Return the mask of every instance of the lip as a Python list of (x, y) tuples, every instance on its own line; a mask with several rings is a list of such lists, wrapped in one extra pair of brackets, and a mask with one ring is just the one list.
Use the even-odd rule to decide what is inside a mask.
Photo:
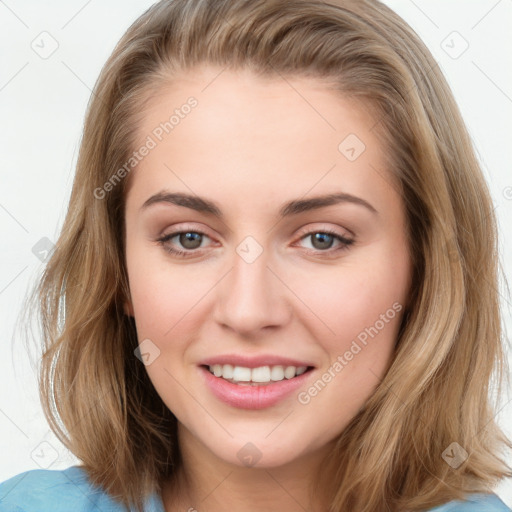
[[(253, 385), (241, 385), (232, 383), (222, 378), (213, 375), (206, 366), (200, 366), (199, 369), (209, 390), (220, 400), (225, 403), (236, 408), (258, 410), (273, 406), (290, 395), (304, 384), (314, 369), (310, 365), (306, 372), (291, 379), (285, 379), (267, 384)], [(258, 367), (259, 363), (249, 367)]]
[(212, 357), (202, 360), (197, 364), (204, 366), (208, 366), (218, 364), (230, 364), (234, 366), (239, 366), (253, 368), (264, 366), (276, 366), (276, 365), (300, 367), (301, 366), (312, 367), (316, 366), (310, 362), (269, 354), (263, 354), (255, 356), (242, 355), (238, 354), (226, 354)]

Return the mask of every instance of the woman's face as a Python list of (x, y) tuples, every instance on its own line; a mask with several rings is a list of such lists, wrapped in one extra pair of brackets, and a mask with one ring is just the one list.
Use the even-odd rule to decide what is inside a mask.
[(261, 79), (247, 71), (237, 72), (205, 67), (186, 74), (152, 99), (139, 130), (140, 142), (126, 200), (126, 255), (131, 297), (125, 311), (135, 317), (142, 358), (156, 391), (178, 420), (181, 439), (190, 441), (207, 456), (241, 466), (275, 467), (319, 452), (343, 430), (380, 383), (390, 363), (410, 283), (411, 264), (406, 239), (406, 221), (402, 201), (385, 166), (385, 149), (373, 128), (378, 118), (312, 79)]

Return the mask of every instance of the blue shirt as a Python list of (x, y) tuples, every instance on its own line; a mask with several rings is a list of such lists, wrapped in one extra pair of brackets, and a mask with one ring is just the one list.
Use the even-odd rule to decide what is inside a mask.
[[(80, 466), (72, 466), (64, 470), (30, 470), (19, 474), (7, 480), (0, 484), (0, 512), (125, 512), (124, 508), (98, 487), (94, 487), (88, 479), (87, 473)], [(462, 502), (454, 501), (431, 510), (430, 512), (512, 512), (495, 494), (474, 494), (469, 501)], [(147, 498), (145, 505), (146, 512), (165, 512), (161, 497), (155, 493)]]

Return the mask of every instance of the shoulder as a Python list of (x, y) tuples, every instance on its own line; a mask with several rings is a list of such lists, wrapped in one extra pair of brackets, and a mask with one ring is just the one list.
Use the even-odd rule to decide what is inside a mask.
[[(85, 470), (78, 466), (73, 466), (63, 470), (30, 470), (19, 474), (5, 481), (0, 484), (0, 512), (67, 512), (71, 511), (78, 512), (96, 512), (100, 510), (104, 512), (122, 512), (126, 510), (122, 505), (112, 500), (112, 498), (100, 488), (92, 485)], [(151, 506), (150, 510), (158, 512), (158, 508)]]
[(511, 509), (495, 494), (473, 494), (465, 501), (453, 501), (429, 511), (431, 512), (511, 512)]

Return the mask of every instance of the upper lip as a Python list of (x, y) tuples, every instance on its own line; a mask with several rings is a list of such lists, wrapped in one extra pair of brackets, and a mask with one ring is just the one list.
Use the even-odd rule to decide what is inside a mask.
[(223, 365), (226, 364), (230, 364), (234, 366), (253, 368), (264, 366), (277, 366), (275, 365), (302, 367), (300, 366), (313, 367), (311, 363), (287, 357), (268, 354), (263, 354), (255, 356), (251, 356), (238, 354), (225, 354), (207, 358), (199, 362), (199, 365), (204, 365), (209, 366), (217, 364)]

